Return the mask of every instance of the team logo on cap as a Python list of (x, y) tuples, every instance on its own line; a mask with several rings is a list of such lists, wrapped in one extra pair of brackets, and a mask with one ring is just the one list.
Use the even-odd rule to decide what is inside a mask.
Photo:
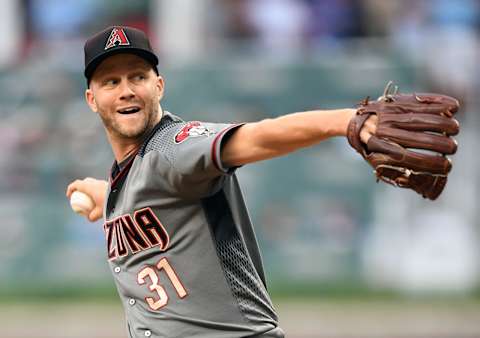
[(118, 46), (123, 46), (130, 45), (130, 43), (123, 29), (121, 28), (113, 28), (105, 46), (105, 50), (107, 50), (113, 47)]

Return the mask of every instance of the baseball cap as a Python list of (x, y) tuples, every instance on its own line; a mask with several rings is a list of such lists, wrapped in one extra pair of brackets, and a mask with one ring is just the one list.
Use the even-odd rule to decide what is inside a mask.
[(87, 80), (88, 85), (92, 75), (101, 62), (110, 56), (121, 53), (132, 53), (144, 59), (151, 64), (157, 74), (158, 57), (154, 53), (152, 49), (148, 38), (143, 31), (131, 27), (123, 26), (111, 26), (96, 34), (87, 40), (84, 46), (85, 64), (84, 74)]

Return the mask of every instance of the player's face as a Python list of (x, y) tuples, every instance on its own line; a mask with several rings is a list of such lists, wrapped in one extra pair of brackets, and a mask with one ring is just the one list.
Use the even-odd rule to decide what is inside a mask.
[(159, 109), (159, 102), (163, 95), (163, 79), (157, 75), (150, 64), (143, 59), (135, 55), (126, 53), (112, 56), (103, 61), (96, 69), (91, 79), (90, 87), (86, 92), (86, 99), (91, 109), (99, 114), (109, 134), (116, 139), (141, 139), (144, 134), (150, 131), (160, 118)]

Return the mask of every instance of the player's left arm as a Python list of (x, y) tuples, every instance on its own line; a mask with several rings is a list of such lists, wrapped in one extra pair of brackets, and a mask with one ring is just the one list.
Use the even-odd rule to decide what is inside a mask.
[[(349, 122), (356, 113), (356, 109), (339, 109), (337, 110), (319, 110), (294, 113), (271, 119), (267, 119), (256, 122), (244, 124), (235, 131), (222, 147), (221, 160), (225, 167), (235, 167), (250, 163), (281, 156), (295, 151), (301, 148), (309, 147), (329, 138), (337, 136), (346, 136)], [(361, 140), (366, 143), (370, 136), (374, 134), (376, 129), (376, 116), (372, 116), (365, 124), (361, 133)]]

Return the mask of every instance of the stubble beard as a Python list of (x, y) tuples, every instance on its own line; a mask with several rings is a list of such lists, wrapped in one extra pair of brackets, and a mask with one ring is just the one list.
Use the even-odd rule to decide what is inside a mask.
[(121, 123), (116, 119), (116, 115), (112, 116), (107, 114), (99, 114), (102, 120), (105, 127), (109, 133), (120, 139), (143, 139), (144, 136), (152, 130), (155, 125), (157, 121), (157, 117), (159, 113), (159, 104), (157, 103), (151, 105), (149, 110), (146, 106), (142, 112), (142, 119), (140, 122), (136, 122), (134, 126), (132, 125), (125, 125), (125, 122)]

